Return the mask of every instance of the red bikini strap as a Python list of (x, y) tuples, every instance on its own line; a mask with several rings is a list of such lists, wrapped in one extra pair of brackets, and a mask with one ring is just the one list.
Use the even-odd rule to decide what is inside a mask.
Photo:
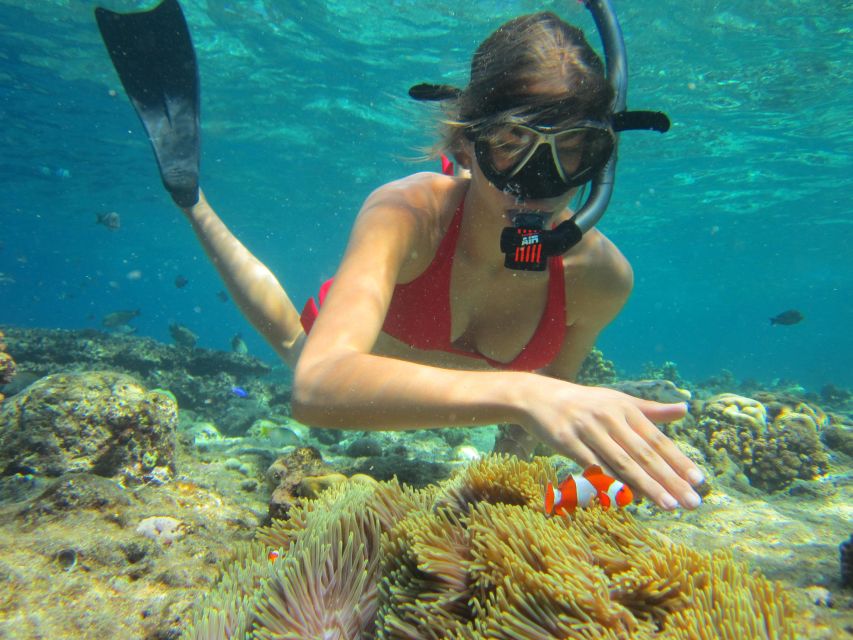
[(447, 155), (441, 154), (441, 168), (442, 174), (449, 176), (454, 176), (454, 163), (450, 161)]

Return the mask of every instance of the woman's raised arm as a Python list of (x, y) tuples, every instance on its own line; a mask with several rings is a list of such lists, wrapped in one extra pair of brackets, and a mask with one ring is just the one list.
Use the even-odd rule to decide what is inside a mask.
[(277, 279), (265, 265), (261, 262), (236, 238), (218, 216), (200, 191), (199, 201), (191, 207), (183, 209), (207, 255), (219, 273), (233, 299), (248, 320), (289, 366), (295, 367), (305, 339), (298, 312)]

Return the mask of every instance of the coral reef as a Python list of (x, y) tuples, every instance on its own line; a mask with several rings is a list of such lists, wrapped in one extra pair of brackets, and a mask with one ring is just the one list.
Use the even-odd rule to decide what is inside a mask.
[[(0, 330), (0, 386), (8, 384), (15, 375), (16, 369), (16, 364), (13, 358), (7, 351), (7, 347), (4, 341), (4, 333)], [(0, 402), (4, 401), (4, 395), (0, 392)]]
[[(47, 375), (75, 371), (108, 370), (132, 375), (149, 388), (168, 389), (176, 398), (182, 411), (190, 410), (202, 418), (218, 422), (226, 435), (244, 434), (257, 419), (280, 416), (285, 420), (289, 415), (290, 386), (273, 379), (269, 365), (249, 355), (198, 348), (190, 350), (173, 345), (166, 345), (152, 339), (133, 336), (114, 335), (92, 330), (9, 329), (6, 335), (14, 341), (19, 377), (26, 376), (31, 381)], [(231, 391), (235, 386), (247, 391), (247, 397), (240, 397)]]
[(576, 380), (581, 384), (590, 385), (603, 385), (617, 381), (617, 376), (615, 366), (613, 362), (606, 359), (601, 351), (594, 347), (584, 360)]
[(662, 380), (668, 380), (679, 386), (688, 386), (687, 382), (680, 374), (676, 363), (672, 361), (666, 361), (661, 365), (656, 365), (651, 362), (646, 363), (643, 368), (643, 375), (645, 379)]
[(290, 518), (263, 529), (255, 541), (241, 547), (220, 582), (196, 610), (186, 637), (195, 639), (304, 638), (456, 639), (578, 639), (757, 640), (771, 637), (783, 640), (795, 638), (793, 607), (785, 591), (736, 561), (728, 551), (707, 553), (676, 544), (645, 528), (625, 511), (582, 510), (570, 518), (547, 518), (541, 508), (541, 484), (554, 476), (548, 461), (540, 458), (530, 463), (493, 455), (467, 467), (450, 480), (418, 491), (401, 487), (397, 482), (337, 484), (314, 500), (304, 500), (290, 510)]
[(3, 475), (26, 473), (41, 476), (58, 476), (70, 471), (89, 471), (105, 477), (121, 476), (125, 480), (134, 482), (147, 481), (166, 482), (174, 473), (175, 433), (177, 422), (177, 407), (168, 395), (147, 390), (130, 376), (111, 372), (53, 374), (41, 379), (0, 405), (0, 469)]
[(767, 407), (757, 400), (728, 393), (715, 395), (703, 404), (697, 420), (698, 428), (705, 435), (704, 448), (708, 457), (718, 468), (726, 462), (720, 458), (724, 454), (740, 467), (753, 486), (768, 491), (777, 491), (789, 486), (796, 478), (810, 480), (827, 471), (829, 459), (819, 437), (818, 423), (823, 421), (818, 412), (807, 405), (799, 404), (793, 409), (783, 406), (773, 406), (770, 414)]

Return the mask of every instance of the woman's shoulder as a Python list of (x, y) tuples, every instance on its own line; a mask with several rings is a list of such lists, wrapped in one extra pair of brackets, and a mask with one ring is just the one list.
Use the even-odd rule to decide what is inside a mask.
[(427, 172), (420, 172), (386, 183), (372, 192), (365, 202), (359, 215), (357, 227), (361, 226), (369, 236), (372, 230), (382, 231), (392, 224), (398, 231), (397, 236), (406, 246), (407, 258), (401, 267), (399, 277), (401, 282), (407, 282), (421, 273), (431, 261), (467, 189), (468, 180), (462, 178)]
[(603, 232), (592, 228), (573, 249), (568, 252), (564, 258), (564, 268), (566, 276), (567, 288), (595, 293), (600, 297), (627, 298), (633, 287), (633, 273), (630, 263), (612, 241), (607, 238)]
[(408, 215), (418, 229), (418, 235), (443, 234), (467, 189), (468, 180), (462, 177), (448, 176), (431, 172), (419, 172), (387, 183), (374, 190), (366, 199), (362, 212), (381, 210), (388, 216)]
[(367, 203), (394, 203), (427, 213), (439, 211), (445, 207), (450, 199), (459, 198), (458, 194), (465, 190), (467, 183), (465, 179), (432, 172), (418, 172), (384, 184), (373, 191), (367, 199)]

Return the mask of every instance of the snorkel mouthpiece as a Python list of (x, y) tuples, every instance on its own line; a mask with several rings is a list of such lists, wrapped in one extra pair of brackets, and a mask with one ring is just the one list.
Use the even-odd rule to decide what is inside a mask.
[(523, 210), (525, 211), (511, 211), (513, 226), (504, 228), (501, 234), (500, 245), (505, 257), (504, 267), (516, 270), (544, 271), (550, 257), (563, 254), (580, 241), (583, 232), (573, 220), (566, 220), (552, 230), (544, 230), (544, 220), (551, 215), (550, 212)]

